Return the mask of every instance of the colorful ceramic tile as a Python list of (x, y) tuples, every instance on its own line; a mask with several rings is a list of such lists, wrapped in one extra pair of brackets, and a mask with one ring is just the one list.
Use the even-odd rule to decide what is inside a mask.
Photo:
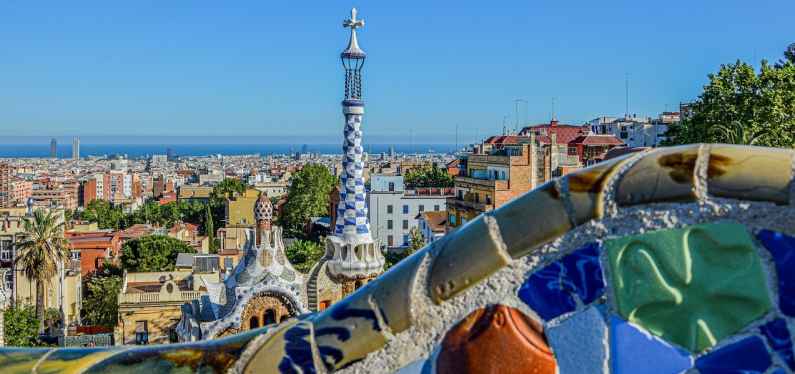
[(693, 361), (690, 355), (683, 350), (674, 347), (616, 316), (610, 316), (610, 359), (611, 373), (620, 374), (626, 373), (639, 374), (669, 374), (681, 373), (693, 366)]
[(475, 310), (447, 332), (441, 344), (441, 348), (436, 363), (436, 374), (469, 373), (474, 374), (485, 373), (494, 373), (517, 374), (521, 373), (556, 374), (555, 360), (546, 342), (539, 323), (532, 320), (517, 309), (501, 305), (492, 306)]
[(605, 245), (609, 258), (612, 285), (615, 295), (616, 308), (621, 316), (652, 333), (696, 353), (715, 345), (722, 339), (739, 331), (749, 323), (765, 314), (772, 307), (767, 290), (766, 277), (752, 240), (745, 227), (734, 222), (691, 226), (684, 229), (663, 230), (606, 241)]
[(795, 271), (791, 271), (795, 266), (795, 237), (790, 236), (777, 232), (769, 230), (760, 230), (756, 236), (773, 257), (775, 264), (778, 282), (779, 306), (781, 312), (788, 316), (795, 316)]
[(713, 351), (708, 354), (697, 359), (695, 365), (701, 374), (719, 374), (736, 373), (749, 374), (764, 373), (772, 364), (771, 359), (763, 342), (758, 336), (752, 336)]
[(764, 336), (771, 349), (776, 352), (780, 359), (788, 365), (790, 369), (795, 370), (795, 354), (793, 353), (793, 349), (790, 332), (788, 328), (787, 323), (784, 319), (776, 319), (760, 326), (760, 331)]
[(578, 300), (584, 304), (589, 304), (604, 294), (605, 284), (599, 260), (599, 244), (591, 243), (555, 262), (532, 273), (520, 288), (517, 295), (546, 321), (575, 310)]
[(555, 325), (547, 326), (546, 335), (559, 367), (559, 374), (571, 374), (607, 372), (608, 351), (606, 346), (607, 340), (607, 326), (601, 313), (596, 307), (592, 306), (584, 310), (576, 313)]

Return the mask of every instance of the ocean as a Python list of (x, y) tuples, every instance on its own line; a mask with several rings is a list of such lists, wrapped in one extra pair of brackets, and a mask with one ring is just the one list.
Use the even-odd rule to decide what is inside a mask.
[[(80, 144), (80, 157), (111, 155), (125, 155), (129, 158), (144, 158), (154, 154), (166, 154), (169, 148), (177, 156), (233, 155), (256, 154), (265, 155), (292, 154), (298, 152), (304, 152), (326, 154), (340, 154), (342, 150), (342, 144), (180, 144), (168, 145), (142, 144)], [(391, 146), (398, 154), (432, 153), (453, 153), (457, 147), (453, 144), (369, 144), (364, 147), (366, 152), (373, 154), (388, 153)], [(49, 144), (0, 144), (0, 158), (50, 157)], [(71, 144), (59, 144), (56, 155), (60, 158), (70, 158), (72, 150)]]

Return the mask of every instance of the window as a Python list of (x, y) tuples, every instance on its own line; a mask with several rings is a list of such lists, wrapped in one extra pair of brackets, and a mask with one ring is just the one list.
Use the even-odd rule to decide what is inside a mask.
[(455, 226), (456, 224), (456, 216), (454, 214), (450, 214), (448, 218), (448, 220), (452, 226)]
[(136, 321), (135, 338), (135, 344), (139, 345), (143, 345), (148, 344), (148, 321)]
[(2, 241), (0, 241), (0, 260), (5, 261), (11, 261), (12, 257), (12, 253), (10, 243), (6, 243)]
[(393, 235), (388, 235), (387, 238), (387, 245), (390, 247), (394, 246), (394, 240)]
[(418, 211), (421, 213), (422, 212), (424, 212), (425, 208), (424, 210), (424, 205), (420, 204), (418, 207)]
[(391, 205), (387, 205), (387, 214), (392, 214), (393, 212), (393, 205), (389, 204)]
[(81, 256), (81, 252), (79, 251), (70, 251), (70, 256), (72, 260), (80, 260)]
[(490, 195), (486, 195), (485, 198), (486, 204), (490, 205), (492, 204), (491, 200), (491, 196)]
[(393, 220), (387, 220), (387, 229), (393, 229)]
[(403, 235), (403, 246), (408, 246), (409, 240), (409, 235)]
[(408, 220), (403, 220), (402, 224), (402, 228), (405, 230), (407, 230), (409, 228), (409, 224)]
[(389, 182), (388, 185), (388, 190), (389, 192), (393, 192), (395, 189), (395, 183), (393, 182)]
[(440, 206), (438, 205), (434, 205), (434, 211), (439, 211)]
[(224, 258), (224, 265), (225, 269), (231, 269), (233, 266), (232, 260), (233, 261), (231, 257), (226, 257), (228, 258)]
[(263, 326), (265, 326), (273, 324), (277, 322), (276, 319), (276, 314), (274, 310), (272, 309), (267, 309), (263, 315)]
[(403, 214), (409, 214), (409, 206), (404, 204), (403, 207)]

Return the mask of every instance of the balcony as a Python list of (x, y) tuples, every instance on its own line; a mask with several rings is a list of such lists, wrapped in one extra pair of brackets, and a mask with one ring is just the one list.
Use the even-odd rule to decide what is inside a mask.
[(458, 176), (454, 178), (456, 183), (463, 183), (486, 187), (495, 189), (499, 190), (503, 190), (508, 189), (508, 180), (482, 179), (470, 177), (462, 176)]
[(469, 201), (465, 200), (460, 200), (454, 197), (446, 198), (446, 203), (448, 208), (464, 209), (473, 210), (480, 212), (483, 212), (493, 210), (493, 205), (480, 202)]
[(177, 291), (179, 292), (167, 293), (150, 292), (136, 293), (123, 293), (119, 295), (119, 304), (131, 304), (154, 303), (181, 302), (179, 303), (190, 302), (198, 299), (207, 293), (200, 291)]

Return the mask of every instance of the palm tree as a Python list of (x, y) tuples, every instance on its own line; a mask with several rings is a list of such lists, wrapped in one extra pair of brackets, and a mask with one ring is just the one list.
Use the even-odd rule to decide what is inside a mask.
[(43, 327), (45, 310), (44, 305), (45, 283), (57, 274), (58, 269), (70, 258), (69, 245), (63, 234), (64, 228), (64, 222), (54, 213), (39, 209), (34, 212), (32, 219), (25, 220), (26, 239), (18, 247), (19, 251), (15, 263), (28, 279), (36, 282), (36, 303), (35, 307), (36, 315), (39, 320), (40, 331)]

